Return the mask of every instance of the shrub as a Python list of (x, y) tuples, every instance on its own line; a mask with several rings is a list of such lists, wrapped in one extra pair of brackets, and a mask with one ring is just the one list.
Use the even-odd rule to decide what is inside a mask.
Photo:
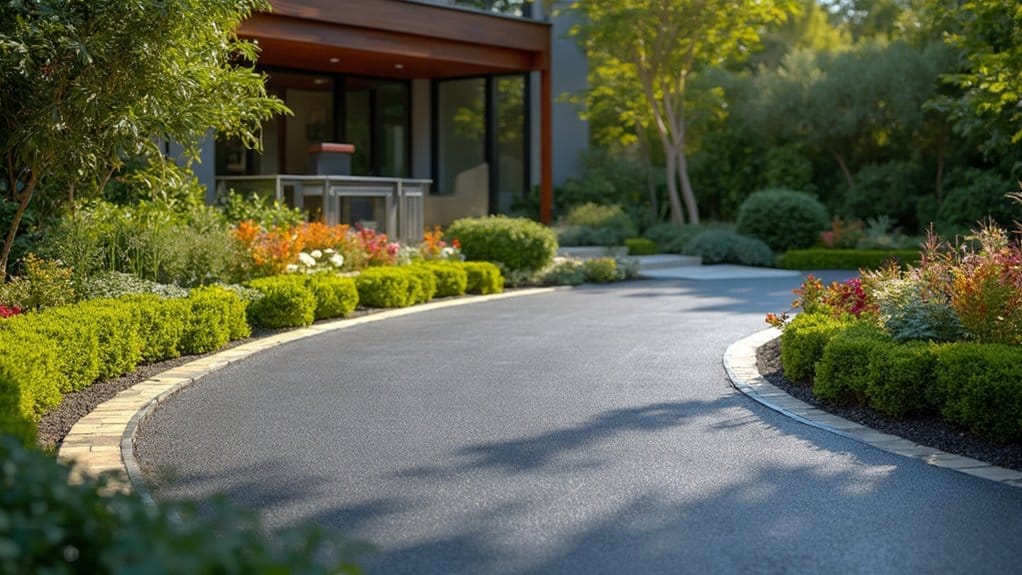
[(141, 340), (141, 358), (143, 362), (152, 362), (179, 357), (181, 353), (180, 344), (188, 325), (189, 302), (182, 298), (162, 298), (153, 294), (140, 294), (123, 297), (118, 300), (132, 307)]
[(996, 344), (953, 343), (938, 346), (936, 354), (934, 401), (941, 406), (941, 413), (948, 421), (965, 427), (973, 432), (996, 441), (1006, 442), (1022, 440), (1022, 348)]
[(99, 378), (104, 379), (116, 377), (135, 370), (142, 358), (142, 342), (138, 327), (130, 305), (125, 305), (114, 299), (97, 299), (79, 303), (72, 307), (64, 308), (63, 313), (73, 314), (79, 320), (95, 326), (99, 347)]
[(431, 272), (434, 276), (437, 288), (435, 297), (448, 297), (461, 295), (465, 294), (468, 284), (468, 274), (464, 267), (453, 262), (432, 261), (426, 263), (420, 264), (423, 268)]
[(634, 238), (629, 238), (624, 241), (628, 249), (628, 254), (633, 256), (657, 254), (659, 251), (657, 243), (652, 240), (645, 238), (638, 237)]
[(189, 294), (187, 289), (172, 285), (164, 284), (142, 279), (132, 275), (120, 272), (101, 272), (82, 279), (79, 282), (82, 297), (86, 299), (109, 298), (118, 298), (122, 296), (140, 294), (154, 294), (168, 298), (184, 298)]
[(504, 279), (498, 266), (488, 262), (462, 262), (457, 264), (465, 270), (467, 277), (466, 293), (481, 295), (493, 294), (502, 292), (504, 287)]
[(510, 218), (502, 216), (493, 216), (485, 218), (464, 218), (456, 221), (447, 229), (447, 234), (460, 242), (462, 252), (468, 260), (489, 261), (503, 266), (510, 271), (537, 271), (549, 264), (556, 253), (557, 243), (553, 232), (542, 224), (523, 218)]
[(566, 258), (557, 258), (552, 265), (541, 274), (538, 282), (542, 285), (580, 285), (586, 281), (586, 271), (581, 260)]
[(621, 234), (616, 230), (608, 228), (596, 228), (585, 226), (567, 226), (556, 229), (557, 240), (559, 245), (568, 247), (579, 246), (614, 246), (621, 245), (622, 241)]
[(368, 307), (385, 308), (397, 308), (409, 306), (415, 304), (415, 296), (410, 276), (404, 269), (392, 267), (378, 267), (364, 269), (356, 279), (360, 303)]
[(48, 344), (61, 352), (57, 357), (57, 368), (61, 374), (59, 391), (63, 393), (79, 390), (93, 383), (101, 374), (99, 332), (101, 327), (94, 322), (90, 316), (81, 312), (78, 305), (51, 308), (42, 312), (22, 315), (0, 322), (0, 330), (8, 331), (16, 337), (28, 333), (41, 335), (49, 340)]
[(71, 270), (58, 261), (41, 259), (29, 253), (25, 258), (23, 275), (13, 278), (5, 284), (0, 283), (0, 303), (23, 310), (35, 310), (67, 304), (76, 300), (76, 294)]
[(794, 248), (808, 248), (817, 242), (820, 233), (829, 227), (829, 218), (826, 208), (817, 200), (810, 195), (780, 188), (754, 192), (741, 205), (738, 211), (736, 232), (762, 240), (772, 251), (781, 252)]
[(426, 303), (433, 298), (437, 290), (436, 279), (431, 271), (418, 267), (408, 266), (403, 268), (398, 268), (405, 272), (409, 277), (409, 284), (411, 292), (412, 304)]
[[(599, 239), (598, 243), (593, 243), (589, 245), (622, 245), (625, 239), (634, 236), (637, 232), (635, 225), (619, 205), (601, 205), (590, 202), (574, 206), (565, 217), (564, 224), (570, 229), (574, 228), (593, 231), (592, 239)], [(576, 243), (567, 245), (588, 245)]]
[(314, 295), (316, 302), (314, 315), (316, 319), (324, 319), (344, 317), (354, 311), (358, 304), (358, 292), (354, 278), (325, 274), (316, 274), (307, 277), (306, 282), (308, 287)]
[(937, 213), (936, 228), (946, 238), (952, 238), (957, 235), (966, 235), (981, 222), (991, 218), (1001, 227), (1009, 228), (1017, 217), (1017, 206), (1004, 198), (1007, 194), (1017, 191), (1017, 186), (1012, 180), (995, 173), (971, 169), (967, 169), (948, 175), (946, 193)]
[(10, 438), (0, 437), (0, 486), (0, 505), (4, 519), (0, 524), (0, 573), (55, 573), (125, 574), (132, 573), (216, 573), (221, 575), (295, 573), (313, 575), (361, 572), (352, 559), (361, 551), (355, 545), (331, 541), (314, 528), (290, 529), (270, 537), (254, 515), (217, 500), (196, 514), (193, 506), (148, 503), (135, 493), (117, 493), (109, 486), (107, 478), (73, 477), (68, 467), (36, 449), (26, 449)]
[(919, 250), (869, 250), (847, 249), (827, 249), (813, 248), (811, 249), (790, 250), (780, 255), (777, 259), (777, 266), (784, 269), (801, 270), (819, 270), (838, 269), (847, 270), (870, 269), (878, 269), (890, 262), (894, 262), (900, 265), (906, 265), (915, 263), (919, 261)]
[(871, 380), (868, 360), (879, 346), (890, 340), (882, 331), (875, 327), (859, 324), (837, 332), (827, 342), (816, 365), (813, 382), (813, 394), (820, 399), (842, 404), (866, 404), (867, 388)]
[(931, 402), (932, 394), (929, 390), (934, 378), (934, 366), (936, 362), (936, 347), (932, 344), (920, 342), (903, 344), (899, 343), (876, 345), (868, 359), (868, 375), (866, 389), (866, 396), (871, 406), (879, 411), (895, 417), (902, 417), (935, 412), (936, 406)]
[(898, 161), (886, 162), (888, 163), (867, 165), (854, 174), (855, 188), (845, 190), (842, 212), (847, 218), (862, 219), (879, 216), (889, 216), (909, 230), (917, 230), (930, 222), (918, 222), (916, 210), (917, 200), (921, 194), (919, 184), (922, 180), (917, 163)]
[(47, 411), (60, 403), (62, 397), (59, 389), (68, 387), (63, 381), (64, 377), (59, 368), (59, 350), (51, 340), (40, 334), (28, 331), (20, 333), (8, 330), (0, 330), (0, 432), (9, 432), (26, 441), (34, 437), (35, 431), (34, 423)]
[(246, 302), (238, 294), (219, 286), (206, 287), (193, 289), (186, 301), (190, 307), (189, 321), (181, 340), (181, 353), (186, 354), (200, 354), (219, 349), (231, 340), (246, 337), (251, 332), (246, 317)]
[(652, 226), (645, 230), (643, 236), (655, 242), (661, 251), (665, 252), (678, 253), (683, 249), (685, 244), (689, 241), (696, 235), (704, 230), (703, 226), (689, 224), (683, 225), (679, 225), (668, 223), (660, 223)]
[(708, 230), (700, 233), (690, 240), (684, 249), (683, 253), (702, 257), (704, 263), (733, 263), (758, 266), (772, 266), (774, 262), (774, 256), (769, 247), (760, 240), (724, 230)]
[(824, 313), (803, 313), (796, 316), (784, 329), (781, 342), (781, 356), (783, 372), (786, 378), (794, 382), (804, 383), (811, 380), (817, 363), (822, 356), (824, 347), (835, 335), (848, 328), (848, 322)]
[(251, 191), (246, 195), (229, 189), (227, 193), (219, 196), (216, 205), (228, 223), (236, 224), (246, 221), (250, 221), (261, 227), (268, 229), (287, 228), (299, 226), (304, 220), (304, 214), (300, 209), (287, 206), (268, 196), (261, 196)]
[(925, 340), (930, 341), (952, 341), (962, 338), (966, 333), (950, 305), (935, 296), (924, 300), (923, 286), (919, 282), (909, 278), (899, 278), (883, 279), (879, 273), (872, 277), (867, 275), (867, 281), (884, 327), (895, 341)]
[(597, 283), (607, 283), (619, 280), (616, 260), (613, 258), (603, 257), (583, 260), (582, 266), (586, 281)]
[(309, 325), (314, 321), (317, 302), (314, 293), (306, 283), (305, 275), (283, 275), (250, 280), (247, 285), (261, 292), (262, 296), (248, 305), (247, 313), (249, 322), (255, 327), (272, 328), (301, 327)]

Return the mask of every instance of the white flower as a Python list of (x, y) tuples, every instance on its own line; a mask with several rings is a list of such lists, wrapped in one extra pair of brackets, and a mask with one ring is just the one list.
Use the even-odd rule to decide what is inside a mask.
[(316, 266), (316, 260), (309, 254), (304, 252), (300, 252), (298, 256), (299, 262), (307, 266)]
[(328, 255), (331, 255), (335, 253), (335, 250), (331, 249), (332, 248), (328, 248), (324, 250), (324, 253)]
[(343, 266), (344, 260), (343, 256), (339, 254), (333, 254), (329, 259), (330, 263), (334, 265), (335, 267), (339, 268)]
[(443, 258), (449, 258), (455, 254), (455, 250), (451, 247), (446, 247), (442, 248), (440, 253)]
[(293, 273), (298, 271), (298, 266), (295, 264), (290, 264), (286, 266), (286, 271), (290, 273)]
[(310, 254), (313, 258), (318, 259), (322, 258), (323, 254), (323, 252), (317, 249), (313, 250)]

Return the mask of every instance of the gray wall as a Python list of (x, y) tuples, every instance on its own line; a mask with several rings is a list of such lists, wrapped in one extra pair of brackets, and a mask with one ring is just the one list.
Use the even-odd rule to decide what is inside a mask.
[(588, 64), (586, 58), (573, 39), (567, 37), (567, 33), (575, 20), (574, 16), (562, 14), (554, 18), (552, 30), (552, 90), (554, 99), (553, 110), (553, 177), (555, 186), (561, 185), (566, 179), (580, 175), (582, 168), (580, 155), (588, 146), (589, 131), (587, 123), (579, 118), (577, 107), (571, 103), (559, 101), (564, 95), (584, 90), (587, 85)]
[[(200, 145), (200, 152), (199, 161), (192, 164), (192, 168), (200, 184), (206, 187), (206, 203), (213, 203), (216, 199), (215, 166), (215, 155), (214, 132), (210, 130)], [(173, 142), (164, 148), (168, 151), (168, 156), (180, 165), (185, 164), (182, 145)]]

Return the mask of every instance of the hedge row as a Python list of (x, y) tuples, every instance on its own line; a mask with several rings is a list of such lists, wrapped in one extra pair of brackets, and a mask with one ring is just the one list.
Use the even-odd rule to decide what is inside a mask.
[(939, 413), (946, 420), (994, 441), (1022, 441), (1022, 347), (968, 342), (935, 343), (921, 342), (897, 343), (879, 328), (815, 314), (800, 314), (785, 329), (782, 338), (782, 364), (785, 376), (794, 381), (811, 379), (814, 396), (834, 403), (866, 405), (894, 417), (933, 414)]
[(838, 269), (847, 270), (870, 269), (878, 269), (888, 262), (893, 260), (902, 265), (918, 263), (920, 255), (918, 250), (878, 250), (832, 249), (815, 248), (811, 249), (790, 250), (777, 257), (777, 267), (795, 270), (815, 270)]
[(98, 299), (14, 317), (0, 322), (0, 432), (10, 432), (27, 442), (34, 436), (34, 424), (42, 414), (59, 404), (64, 394), (81, 389), (100, 379), (115, 377), (134, 370), (141, 363), (212, 351), (225, 345), (229, 340), (247, 337), (251, 332), (245, 316), (246, 302), (237, 294), (224, 288), (207, 287), (194, 290), (187, 299), (164, 299), (154, 295), (140, 295), (114, 299)]

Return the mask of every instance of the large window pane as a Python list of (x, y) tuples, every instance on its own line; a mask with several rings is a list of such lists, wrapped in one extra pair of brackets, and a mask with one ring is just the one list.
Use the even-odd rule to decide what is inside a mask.
[(436, 194), (477, 194), (488, 195), (488, 165), (486, 161), (485, 81), (482, 77), (462, 80), (440, 82), (438, 86), (437, 103), (437, 171)]
[(495, 78), (496, 92), (495, 98), (497, 129), (496, 140), (497, 184), (496, 205), (492, 208), (499, 213), (508, 213), (515, 207), (516, 201), (521, 199), (526, 190), (525, 109), (525, 76), (507, 76)]

